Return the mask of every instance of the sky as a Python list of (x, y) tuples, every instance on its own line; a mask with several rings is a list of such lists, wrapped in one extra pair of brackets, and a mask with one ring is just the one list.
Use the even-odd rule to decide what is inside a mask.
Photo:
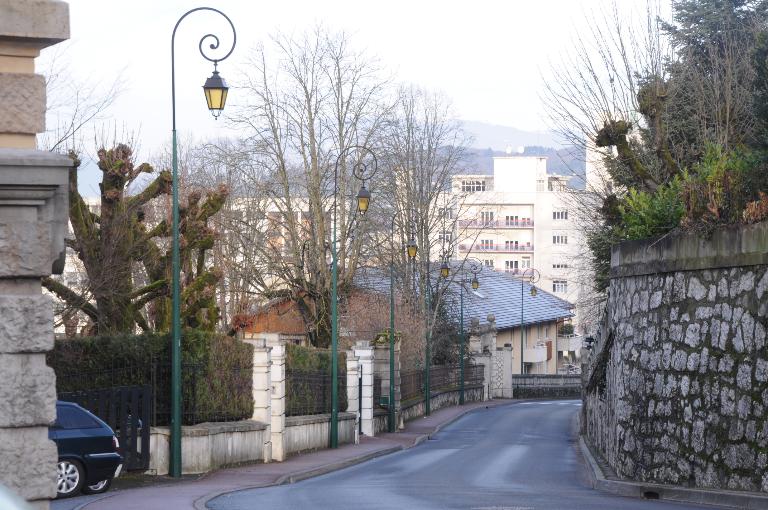
[[(540, 95), (551, 65), (559, 62), (576, 34), (587, 29), (590, 16), (607, 0), (478, 0), (474, 2), (443, 0), (392, 0), (385, 2), (334, 0), (287, 0), (267, 2), (239, 0), (210, 0), (206, 5), (220, 9), (232, 19), (237, 30), (237, 44), (231, 57), (219, 65), (220, 73), (233, 85), (247, 68), (244, 64), (255, 45), (277, 32), (298, 34), (319, 24), (351, 34), (354, 47), (377, 59), (394, 80), (441, 91), (451, 99), (457, 118), (507, 126), (530, 131), (545, 131), (548, 125)], [(152, 154), (169, 142), (171, 129), (170, 40), (174, 24), (185, 11), (202, 5), (188, 0), (70, 0), (71, 42), (44, 51), (38, 68), (45, 68), (53, 55), (67, 63), (65, 71), (77, 81), (92, 84), (97, 91), (107, 89), (118, 76), (122, 92), (100, 123), (138, 134), (142, 153)], [(231, 134), (224, 119), (214, 120), (206, 107), (201, 87), (213, 66), (199, 55), (198, 42), (205, 33), (220, 34), (223, 48), (231, 45), (230, 27), (215, 13), (200, 11), (192, 14), (181, 23), (176, 39), (177, 126), (181, 137), (203, 138)], [(232, 87), (229, 101), (236, 101), (238, 90)]]

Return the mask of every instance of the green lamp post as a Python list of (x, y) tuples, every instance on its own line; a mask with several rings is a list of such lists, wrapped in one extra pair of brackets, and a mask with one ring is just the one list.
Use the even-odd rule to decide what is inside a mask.
[(532, 286), (530, 292), (531, 297), (535, 297), (537, 294), (537, 290), (534, 284), (539, 281), (540, 277), (539, 271), (533, 268), (526, 268), (523, 272), (520, 279), (521, 283), (521, 341), (520, 362), (521, 374), (524, 374), (524, 360), (525, 338), (524, 307), (524, 282), (527, 280)]
[[(336, 238), (337, 225), (336, 216), (336, 206), (338, 191), (338, 175), (339, 167), (353, 151), (358, 154), (358, 160), (353, 166), (353, 175), (362, 181), (361, 187), (356, 197), (358, 214), (364, 215), (368, 210), (371, 198), (371, 193), (365, 186), (365, 181), (373, 176), (377, 170), (377, 159), (375, 153), (369, 148), (362, 146), (350, 146), (340, 151), (334, 167), (333, 220), (331, 250), (332, 257), (331, 270), (332, 279), (331, 292), (331, 340), (332, 346), (331, 361), (332, 379), (331, 398), (332, 402), (330, 430), (330, 448), (338, 448), (338, 402), (339, 398), (338, 391), (338, 312), (337, 308), (338, 280), (338, 268)], [(363, 164), (362, 156), (366, 154), (370, 155), (372, 159), (372, 165)]]
[(180, 301), (180, 262), (178, 172), (175, 81), (175, 36), (180, 23), (191, 13), (199, 11), (211, 11), (224, 17), (232, 29), (233, 37), (231, 50), (220, 58), (210, 58), (202, 48), (206, 40), (210, 40), (209, 49), (214, 50), (219, 48), (220, 41), (216, 35), (208, 34), (202, 37), (199, 43), (199, 50), (203, 58), (215, 64), (212, 76), (207, 79), (203, 87), (207, 106), (216, 119), (222, 113), (227, 99), (228, 87), (225, 81), (218, 73), (217, 64), (231, 55), (236, 45), (236, 32), (232, 21), (221, 11), (208, 7), (199, 7), (188, 11), (179, 18), (172, 32), (171, 51), (172, 103), (172, 294), (171, 397), (171, 432), (169, 472), (172, 477), (181, 477), (181, 432), (182, 410), (181, 381), (181, 324)]
[[(463, 277), (460, 287), (460, 391), (459, 404), (462, 405), (465, 403), (465, 361), (466, 337), (464, 327), (464, 288), (467, 281)], [(469, 258), (464, 261), (469, 266), (466, 268), (472, 276), (470, 283), (472, 289), (476, 291), (479, 287), (478, 275), (482, 270), (482, 262), (474, 258)]]

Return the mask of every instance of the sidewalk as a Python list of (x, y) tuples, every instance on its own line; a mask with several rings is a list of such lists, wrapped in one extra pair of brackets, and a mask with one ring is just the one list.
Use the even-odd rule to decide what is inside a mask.
[(494, 400), (485, 402), (475, 402), (434, 411), (429, 417), (419, 418), (406, 424), (405, 430), (395, 433), (385, 433), (373, 438), (362, 436), (359, 445), (344, 445), (334, 450), (329, 449), (294, 456), (282, 463), (255, 464), (242, 467), (215, 471), (195, 481), (115, 491), (103, 498), (88, 503), (79, 508), (87, 510), (147, 510), (190, 509), (205, 510), (206, 502), (224, 493), (244, 489), (291, 483), (330, 472), (377, 457), (415, 446), (442, 428), (470, 411), (507, 404), (514, 401), (506, 400)]

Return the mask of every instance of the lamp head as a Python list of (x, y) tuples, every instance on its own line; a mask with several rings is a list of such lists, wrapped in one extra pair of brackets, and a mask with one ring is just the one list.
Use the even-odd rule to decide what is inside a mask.
[(538, 291), (535, 285), (534, 285), (532, 286), (531, 287), (530, 294), (532, 297), (536, 297)]
[(418, 247), (414, 238), (412, 234), (406, 246), (408, 258), (412, 261), (415, 259), (418, 251)]
[(363, 215), (367, 212), (370, 203), (371, 195), (370, 191), (366, 188), (364, 183), (363, 183), (357, 195), (357, 200), (358, 212)]
[(479, 281), (477, 277), (473, 275), (473, 279), (471, 281), (471, 286), (473, 290), (477, 290), (479, 287)]
[(441, 265), (440, 270), (440, 276), (443, 278), (448, 278), (450, 275), (450, 267), (447, 260), (445, 259), (444, 259)]
[(228, 91), (228, 87), (224, 79), (219, 74), (215, 68), (213, 74), (208, 78), (203, 86), (204, 91), (208, 108), (216, 119), (221, 115), (221, 114), (225, 106)]

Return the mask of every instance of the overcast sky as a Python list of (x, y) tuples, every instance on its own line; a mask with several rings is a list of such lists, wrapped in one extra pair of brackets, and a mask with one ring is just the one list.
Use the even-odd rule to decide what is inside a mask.
[[(170, 36), (176, 20), (189, 9), (203, 4), (217, 8), (231, 16), (238, 32), (237, 46), (232, 56), (218, 67), (224, 77), (234, 83), (242, 72), (242, 65), (253, 46), (277, 32), (298, 33), (321, 23), (331, 29), (351, 33), (354, 46), (379, 59), (383, 67), (397, 80), (439, 90), (452, 99), (457, 117), (539, 132), (547, 128), (546, 116), (539, 96), (551, 62), (557, 62), (578, 32), (587, 30), (589, 18), (608, 0), (511, 0), (463, 2), (446, 0), (392, 0), (385, 2), (334, 0), (283, 0), (279, 1), (211, 0), (207, 4), (178, 0), (69, 0), (72, 38), (62, 56), (69, 64), (67, 72), (75, 78), (108, 87), (121, 72), (123, 92), (108, 113), (112, 122), (131, 131), (140, 131), (141, 153), (152, 153), (169, 140), (171, 127), (170, 102)], [(228, 26), (213, 13), (197, 12), (184, 19), (177, 35), (177, 124), (182, 137), (194, 132), (195, 138), (227, 133), (223, 120), (215, 121), (207, 111), (201, 87), (213, 67), (198, 54), (198, 42), (205, 33), (221, 34), (223, 46), (231, 44)], [(238, 90), (232, 89), (229, 96), (233, 102)], [(45, 66), (46, 49), (40, 67)]]

